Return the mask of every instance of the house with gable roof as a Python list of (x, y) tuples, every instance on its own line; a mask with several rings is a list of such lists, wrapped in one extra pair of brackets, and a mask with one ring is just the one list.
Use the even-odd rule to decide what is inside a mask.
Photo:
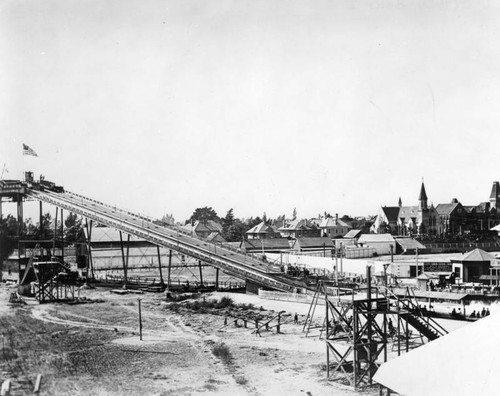
[(215, 238), (215, 235), (210, 235), (214, 233), (219, 234), (222, 238), (222, 228), (221, 224), (220, 224), (215, 221), (211, 220), (201, 221), (198, 220), (193, 223), (182, 226), (182, 228), (194, 235), (201, 238), (207, 238), (210, 236), (211, 240)]
[(349, 232), (350, 228), (349, 224), (340, 219), (336, 213), (335, 218), (329, 217), (323, 218), (319, 225), (322, 232), (322, 236), (333, 238), (341, 238)]
[(281, 234), (275, 230), (275, 228), (270, 225), (266, 224), (263, 220), (262, 222), (253, 227), (246, 232), (247, 239), (261, 239), (276, 238), (280, 238)]
[(393, 233), (398, 229), (398, 218), (400, 207), (396, 206), (392, 207), (384, 206), (380, 208), (380, 209), (370, 230), (373, 233), (384, 233), (388, 232)]
[(321, 237), (321, 229), (311, 222), (305, 219), (295, 219), (281, 227), (278, 230), (283, 237), (287, 238), (291, 238), (295, 239), (301, 237)]
[(446, 234), (451, 233), (462, 233), (466, 226), (467, 222), (468, 212), (462, 204), (455, 198), (450, 202), (452, 203), (438, 204), (436, 208), (442, 224), (442, 232)]

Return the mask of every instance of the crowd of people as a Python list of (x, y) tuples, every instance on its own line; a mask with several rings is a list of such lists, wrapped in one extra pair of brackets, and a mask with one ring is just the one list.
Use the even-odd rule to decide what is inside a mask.
[(471, 318), (480, 318), (491, 315), (490, 314), (490, 312), (488, 308), (484, 308), (484, 306), (482, 310), (477, 312), (477, 314), (475, 310), (468, 316)]
[(302, 268), (298, 266), (290, 265), (282, 265), (280, 268), (281, 272), (291, 276), (298, 277), (303, 277), (307, 278), (310, 274), (309, 270), (308, 269), (304, 267)]

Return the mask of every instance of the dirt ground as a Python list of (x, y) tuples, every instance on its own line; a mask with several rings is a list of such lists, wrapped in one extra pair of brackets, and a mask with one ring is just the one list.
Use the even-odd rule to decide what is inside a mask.
[[(326, 345), (317, 337), (305, 337), (301, 324), (293, 324), (293, 314), (297, 312), (301, 321), (305, 319), (309, 305), (263, 300), (250, 295), (213, 293), (204, 298), (220, 300), (224, 296), (230, 296), (236, 304), (253, 304), (257, 313), (266, 317), (271, 317), (283, 310), (281, 333), (271, 330), (261, 332), (261, 336), (254, 334), (255, 325), (251, 322), (246, 329), (241, 320), (236, 327), (233, 320), (224, 325), (224, 316), (182, 309), (176, 310), (166, 309), (163, 295), (154, 293), (118, 295), (110, 293), (109, 289), (86, 289), (80, 295), (97, 302), (82, 304), (40, 304), (29, 300), (27, 305), (15, 306), (6, 303), (11, 290), (3, 283), (0, 287), (0, 335), (1, 341), (0, 368), (0, 383), (9, 378), (13, 383), (12, 395), (24, 395), (32, 392), (38, 374), (43, 374), (40, 395), (299, 395), (353, 395), (357, 394), (341, 385), (325, 381)], [(140, 297), (143, 323), (143, 340), (139, 340), (138, 299)], [(378, 394), (377, 388), (363, 394)], [(225, 353), (215, 353), (217, 347)]]

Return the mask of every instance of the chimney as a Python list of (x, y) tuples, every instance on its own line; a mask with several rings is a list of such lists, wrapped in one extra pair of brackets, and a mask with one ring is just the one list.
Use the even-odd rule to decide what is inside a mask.
[(490, 204), (492, 208), (494, 208), (498, 209), (500, 205), (500, 186), (498, 181), (494, 181), (496, 182), (493, 182), (492, 190), (490, 196)]

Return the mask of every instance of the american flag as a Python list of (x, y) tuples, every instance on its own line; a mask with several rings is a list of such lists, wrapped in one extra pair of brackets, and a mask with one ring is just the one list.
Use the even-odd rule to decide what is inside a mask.
[(38, 157), (37, 153), (31, 148), (27, 145), (23, 143), (23, 155), (29, 155), (33, 156)]

